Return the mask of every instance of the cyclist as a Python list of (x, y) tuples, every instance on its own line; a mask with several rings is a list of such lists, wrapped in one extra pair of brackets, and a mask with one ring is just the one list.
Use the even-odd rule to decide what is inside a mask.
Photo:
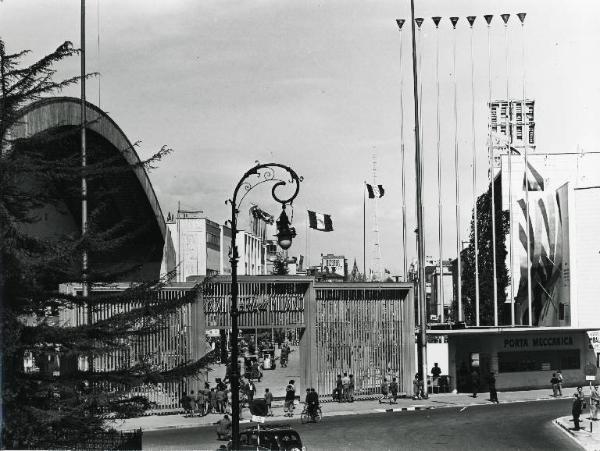
[(314, 419), (317, 413), (317, 409), (319, 408), (319, 398), (317, 393), (313, 387), (307, 390), (306, 400), (307, 412), (312, 419)]

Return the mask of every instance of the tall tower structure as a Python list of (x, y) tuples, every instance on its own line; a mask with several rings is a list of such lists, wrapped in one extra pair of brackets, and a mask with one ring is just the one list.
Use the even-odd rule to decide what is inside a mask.
[[(535, 104), (534, 100), (526, 99), (524, 102), (521, 98), (516, 100), (496, 100), (489, 103), (489, 120), (492, 137), (492, 145), (493, 155), (495, 156), (494, 167), (499, 168), (500, 162), (499, 158), (500, 154), (507, 152), (507, 144), (522, 154), (526, 146), (529, 151), (535, 151), (536, 146), (535, 133), (535, 116), (534, 112)], [(525, 104), (525, 112), (522, 111), (523, 104)]]
[[(383, 280), (382, 263), (379, 229), (378, 224), (378, 196), (375, 196), (374, 200), (373, 219), (373, 244), (371, 266), (371, 273), (369, 279), (372, 280)], [(373, 186), (377, 187), (377, 159), (376, 154), (373, 154), (372, 161), (372, 166)]]

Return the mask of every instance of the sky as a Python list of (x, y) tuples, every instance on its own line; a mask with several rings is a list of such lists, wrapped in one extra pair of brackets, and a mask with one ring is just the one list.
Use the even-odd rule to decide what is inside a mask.
[[(410, 17), (410, 0), (385, 1), (353, 0), (334, 1), (228, 0), (86, 0), (86, 69), (101, 74), (87, 84), (87, 98), (114, 118), (131, 141), (140, 141), (139, 157), (148, 157), (165, 144), (175, 151), (149, 174), (165, 216), (178, 209), (203, 210), (207, 217), (222, 224), (230, 215), (226, 202), (241, 176), (256, 163), (276, 162), (289, 165), (304, 178), (293, 206), (293, 221), (298, 233), (289, 254), (304, 255), (309, 264), (319, 264), (321, 254), (344, 255), (362, 269), (364, 180), (373, 184), (373, 162), (375, 158), (377, 181), (387, 192), (376, 204), (382, 267), (397, 275), (403, 272), (402, 205), (406, 206), (409, 261), (415, 257), (414, 111), (409, 20), (400, 33), (394, 19)], [(467, 240), (474, 193), (481, 193), (487, 185), (487, 109), (490, 78), (492, 99), (506, 98), (507, 83), (510, 98), (534, 98), (536, 105), (537, 152), (597, 151), (600, 131), (595, 119), (600, 117), (600, 66), (596, 60), (600, 36), (597, 24), (600, 3), (592, 0), (452, 1), (415, 0), (415, 16), (426, 18), (418, 37), (421, 120), (423, 137), (425, 254), (438, 257), (438, 213), (437, 152), (440, 147), (443, 258), (455, 258), (456, 246), (453, 94), (456, 78), (461, 223), (460, 240)], [(79, 0), (4, 0), (0, 2), (0, 34), (9, 52), (30, 49), (25, 63), (44, 56), (66, 40), (80, 46)], [(249, 193), (240, 209), (242, 217), (253, 202), (276, 216), (280, 210), (264, 184)], [(374, 201), (366, 201), (367, 267), (375, 267)], [(332, 215), (334, 231), (329, 233), (307, 230), (307, 209)], [(78, 74), (79, 60), (75, 57), (58, 65), (57, 78)], [(401, 197), (401, 149), (405, 150), (406, 198)], [(490, 59), (484, 14), (495, 15), (489, 30)], [(511, 13), (506, 30), (498, 15)], [(72, 87), (61, 94), (79, 96), (79, 87)], [(476, 184), (473, 188), (473, 148), (476, 155)], [(478, 16), (471, 31), (464, 17)], [(516, 17), (519, 12), (528, 13), (523, 27)], [(443, 17), (437, 32), (430, 17)], [(453, 32), (449, 16), (461, 17)], [(456, 67), (453, 71), (453, 44), (457, 48)], [(436, 72), (436, 46), (440, 53)]]

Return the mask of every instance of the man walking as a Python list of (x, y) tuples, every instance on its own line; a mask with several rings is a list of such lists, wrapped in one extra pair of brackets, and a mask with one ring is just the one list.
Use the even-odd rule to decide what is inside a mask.
[(471, 381), (473, 394), (473, 398), (476, 398), (479, 390), (479, 383), (480, 385), (479, 375), (478, 371), (474, 368), (472, 371), (471, 376)]
[(488, 382), (490, 394), (490, 401), (499, 404), (499, 402), (496, 389), (496, 378), (494, 372), (490, 372), (490, 373), (488, 377)]
[(379, 403), (382, 403), (383, 401), (388, 399), (389, 389), (389, 385), (387, 380), (388, 379), (384, 377), (383, 381), (381, 385), (381, 393), (382, 395), (380, 399), (379, 398)]
[(398, 384), (395, 377), (394, 376), (390, 385), (390, 394), (391, 392), (390, 404), (392, 403), (396, 403), (398, 395)]
[(267, 389), (266, 387), (264, 396), (266, 407), (267, 405), (267, 416), (273, 416), (272, 410), (272, 406), (273, 396), (268, 387)]
[(347, 372), (344, 372), (344, 377), (343, 375), (342, 382), (343, 398), (344, 402), (349, 402), (350, 400), (349, 394), (350, 384), (350, 380)]
[(295, 396), (295, 390), (294, 385), (291, 383), (287, 385), (284, 405), (285, 411), (285, 416), (292, 417), (293, 415)]

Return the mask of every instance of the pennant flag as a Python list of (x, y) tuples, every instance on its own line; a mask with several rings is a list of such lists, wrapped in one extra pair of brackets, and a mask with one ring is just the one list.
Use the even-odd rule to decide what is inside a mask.
[(401, 31), (404, 24), (405, 23), (405, 19), (396, 19), (396, 22), (398, 26), (400, 31)]
[(484, 17), (488, 25), (490, 25), (491, 22), (493, 18), (493, 15), (484, 15)]
[(456, 25), (459, 19), (459, 17), (450, 17), (450, 20), (454, 29), (456, 28)]
[(384, 196), (385, 191), (382, 185), (378, 185), (374, 186), (369, 184), (366, 184), (367, 189), (369, 198), (372, 199), (376, 197), (380, 198)]
[(523, 190), (532, 191), (544, 191), (544, 180), (540, 173), (528, 162), (526, 174), (524, 174), (523, 183)]
[(415, 21), (420, 31), (421, 28), (422, 23), (423, 25), (424, 19), (424, 18), (416, 18)]
[(476, 19), (476, 16), (469, 16), (468, 15), (467, 20), (469, 23), (471, 28), (472, 28), (474, 23)]
[(309, 227), (313, 229), (322, 231), (326, 232), (333, 231), (331, 216), (326, 214), (318, 213), (308, 210), (309, 223)]
[(436, 27), (437, 29), (440, 22), (441, 18), (442, 17), (437, 16), (433, 17), (432, 18), (432, 19)]
[(510, 14), (506, 13), (505, 14), (501, 14), (501, 17), (505, 25), (507, 25), (508, 22), (510, 17)]
[(518, 13), (517, 15), (521, 23), (523, 24), (526, 16), (526, 13)]

